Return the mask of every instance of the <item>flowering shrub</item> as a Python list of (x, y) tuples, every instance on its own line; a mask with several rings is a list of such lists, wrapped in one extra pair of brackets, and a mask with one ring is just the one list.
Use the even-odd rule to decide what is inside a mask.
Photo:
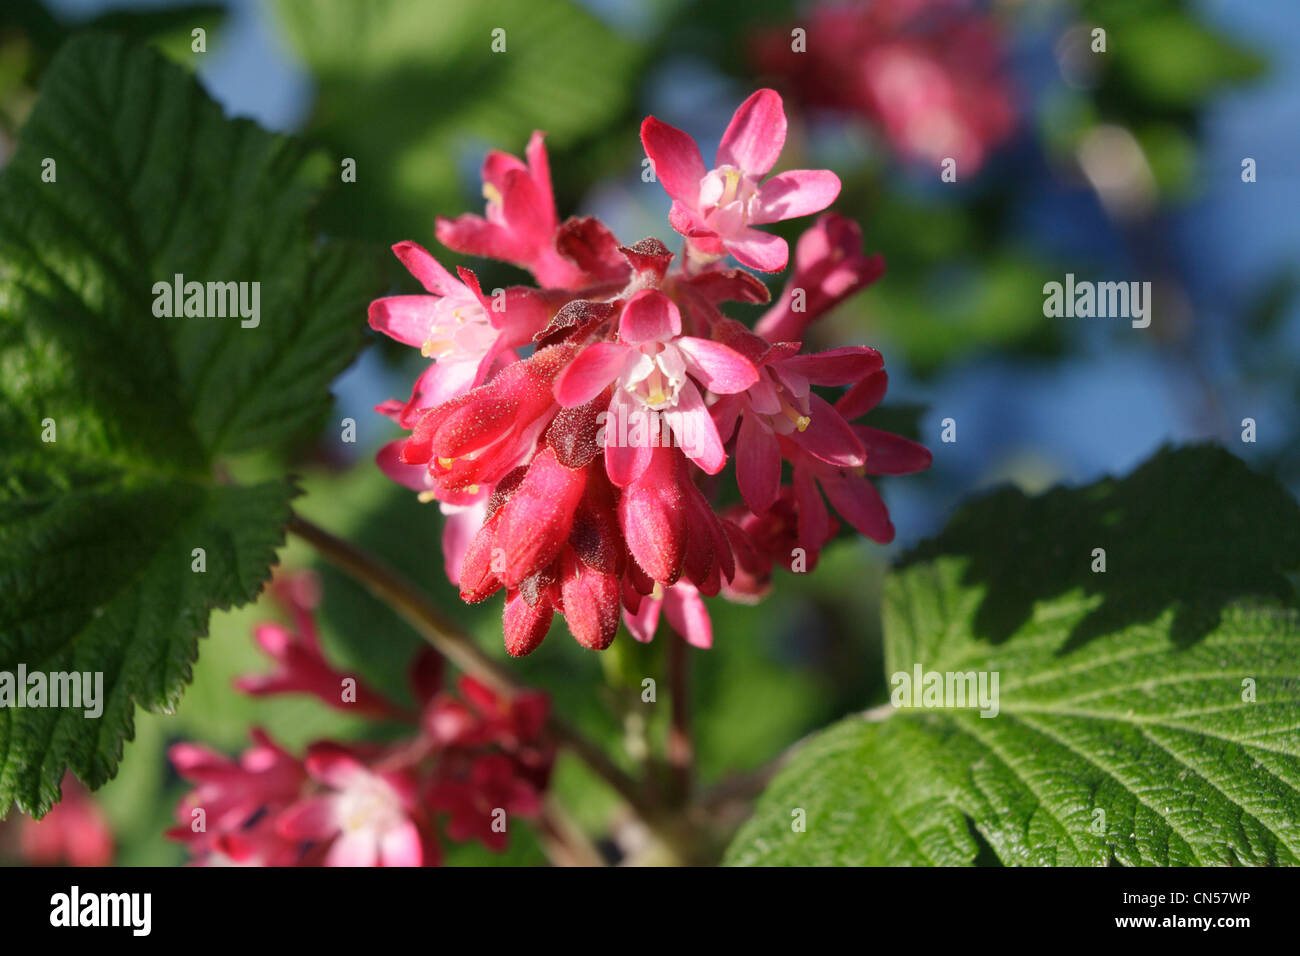
[[(429, 294), (379, 298), (370, 307), (371, 326), (434, 359), (405, 402), (391, 400), (378, 408), (411, 433), (380, 451), (380, 467), (446, 511), (445, 563), (466, 602), (479, 602), (504, 589), (504, 639), (511, 655), (527, 655), (541, 643), (558, 612), (581, 645), (603, 650), (615, 639), (621, 616), (636, 640), (652, 640), (661, 607), (675, 630), (696, 647), (711, 645), (711, 625), (701, 596), (760, 597), (776, 564), (813, 561), (836, 530), (824, 499), (859, 532), (883, 544), (894, 538), (886, 507), (867, 476), (919, 471), (929, 466), (930, 452), (907, 439), (852, 422), (879, 403), (888, 385), (882, 355), (865, 345), (810, 353), (800, 342), (810, 322), (883, 274), (881, 258), (862, 254), (858, 226), (832, 213), (823, 214), (799, 239), (791, 285), (752, 330), (722, 312), (725, 302), (767, 303), (767, 287), (725, 259), (766, 272), (784, 271), (790, 257), (784, 239), (754, 227), (823, 211), (839, 194), (840, 180), (829, 170), (792, 170), (769, 177), (786, 140), (787, 121), (779, 94), (759, 89), (735, 110), (710, 170), (691, 136), (651, 116), (641, 126), (641, 139), (656, 176), (672, 200), (669, 222), (685, 238), (680, 258), (653, 237), (625, 246), (595, 217), (558, 221), (541, 133), (532, 135), (524, 161), (493, 151), (483, 164), (485, 215), (438, 221), (438, 239), (456, 251), (502, 259), (530, 270), (540, 288), (512, 287), (487, 296), (468, 268), (453, 277), (427, 250), (407, 241), (393, 251)], [(724, 471), (730, 446), (744, 509), (717, 514), (698, 480)], [(844, 389), (832, 403), (813, 388)], [(783, 461), (790, 463), (791, 483), (783, 487)]]
[[(769, 5), (668, 4), (637, 38), (568, 0), (385, 0), (364, 4), (277, 0), (287, 32), (318, 82), (311, 145), (228, 117), (201, 85), (203, 56), (31, 16), (5, 27), (9, 79), (0, 88), (0, 818), (0, 853), (2, 863), (403, 866), (486, 860), (519, 864), (1268, 865), (1300, 863), (1300, 697), (1296, 690), (1300, 508), (1284, 486), (1212, 443), (1159, 450), (1129, 474), (1034, 494), (1003, 486), (949, 511), (955, 487), (1003, 473), (1026, 485), (1077, 450), (1076, 474), (1098, 473), (1134, 446), (1094, 440), (1118, 425), (1114, 403), (1029, 407), (1058, 381), (1024, 368), (1086, 338), (1088, 354), (1060, 386), (1131, 398), (1195, 379), (1204, 431), (1261, 463), (1287, 442), (1286, 424), (1200, 352), (1233, 338), (1202, 336), (1201, 294), (1223, 277), (1214, 255), (1165, 256), (1171, 181), (1287, 207), (1261, 126), (1231, 165), (1191, 162), (1207, 96), (1250, 71), (1249, 53), (1218, 37), (1179, 1), (1064, 4), (1020, 24), (1062, 78), (1035, 100), (1006, 164), (1021, 180), (952, 188), (1011, 133), (1010, 83), (1000, 26), (1014, 6), (946, 0), (817, 4), (757, 52), (800, 116), (765, 88), (740, 103), (708, 161), (689, 135), (651, 116), (641, 126), (642, 161), (624, 117), (639, 96), (706, 111), (717, 70), (736, 70)], [(435, 238), (452, 253), (507, 262), (510, 273), (403, 242), (391, 247), (423, 292), (388, 296), (367, 245), (412, 235), (458, 200), (457, 153), (486, 134), (524, 155), (487, 154), (481, 213), (436, 220)], [(1093, 293), (1079, 249), (1113, 251), (1114, 290), (1142, 289), (1144, 323), (1086, 332), (1043, 305), (1058, 277)], [(663, 205), (662, 235), (643, 239), (558, 209), (609, 189)], [(818, 107), (865, 116), (903, 157), (958, 160), (899, 173), (807, 121)], [(52, 926), (119, 912), (122, 898), (53, 874)], [(895, 430), (942, 450), (942, 475), (899, 482), (909, 548), (881, 549), (895, 534), (876, 482), (929, 467), (930, 451)], [(411, 348), (400, 373), (368, 361), (341, 379), (369, 337), (370, 326)], [(849, 212), (869, 218), (891, 273), (868, 297), (847, 301), (885, 273)], [(1060, 230), (1089, 191), (1106, 223)], [(256, 627), (234, 611), (265, 595), (280, 616)], [(573, 636), (526, 661), (560, 614)], [(677, 57), (717, 50), (698, 85)], [(1236, 324), (1282, 343), (1281, 325), (1263, 315)], [(849, 337), (852, 328), (877, 329), (891, 359)], [(429, 593), (444, 572), (473, 609)], [(916, 405), (885, 398), (892, 376), (915, 391)], [(183, 921), (189, 908), (160, 899), (156, 912)], [(1244, 293), (1220, 282), (1225, 317)]]

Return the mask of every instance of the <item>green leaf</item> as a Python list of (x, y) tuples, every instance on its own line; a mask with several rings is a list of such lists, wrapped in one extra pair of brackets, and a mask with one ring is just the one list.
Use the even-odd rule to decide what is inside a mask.
[[(968, 864), (987, 860), (1019, 865), (1099, 865), (1296, 864), (1300, 858), (1300, 622), (1288, 574), (1300, 567), (1300, 509), (1284, 492), (1221, 450), (1209, 446), (1162, 452), (1131, 476), (1032, 498), (1001, 491), (965, 507), (943, 534), (918, 548), (890, 575), (885, 588), (886, 673), (998, 673), (997, 713), (985, 718), (975, 707), (910, 707), (851, 718), (814, 737), (778, 775), (727, 853), (736, 864)], [(1106, 549), (1107, 571), (1093, 572), (1095, 546)], [(796, 809), (806, 813), (806, 830), (795, 830)]]
[[(376, 0), (361, 4), (320, 4), (307, 0), (279, 0), (277, 6), (289, 40), (314, 74), (318, 93), (310, 130), (340, 155), (356, 159), (356, 182), (332, 196), (329, 220), (375, 241), (393, 242), (395, 230), (418, 239), (431, 234), (434, 215), (453, 216), (465, 210), (464, 162), (488, 145), (520, 156), (532, 130), (545, 130), (551, 152), (574, 146), (585, 135), (616, 118), (628, 102), (640, 61), (638, 47), (568, 0), (442, 0), (436, 3)], [(494, 31), (504, 31), (505, 52), (493, 51)], [(564, 165), (553, 155), (553, 172), (561, 177)]]
[[(25, 811), (42, 814), (57, 798), (65, 763), (93, 787), (113, 776), (137, 704), (157, 711), (175, 707), (212, 609), (246, 603), (260, 590), (281, 540), (294, 488), (284, 479), (240, 487), (215, 480), (223, 455), (281, 445), (329, 409), (328, 385), (360, 345), (367, 273), (345, 247), (316, 241), (306, 222), (315, 186), (303, 148), (243, 121), (229, 122), (187, 73), (152, 51), (109, 36), (87, 35), (68, 41), (52, 64), (18, 150), (0, 177), (0, 652), (0, 669), (103, 671), (106, 703), (102, 718), (85, 719), (80, 710), (6, 709), (0, 713), (0, 813), (16, 800)], [(180, 273), (187, 281), (260, 283), (260, 322), (244, 328), (240, 317), (157, 317), (153, 286)], [(54, 182), (42, 181), (45, 158), (56, 161)], [(204, 549), (206, 571), (193, 571), (196, 548)]]

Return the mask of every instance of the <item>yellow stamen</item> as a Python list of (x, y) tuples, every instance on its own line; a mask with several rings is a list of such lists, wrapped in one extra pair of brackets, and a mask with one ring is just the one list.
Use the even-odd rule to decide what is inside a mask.
[(420, 503), (428, 503), (436, 500), (435, 493), (432, 489), (420, 492), (417, 496), (417, 498)]
[(725, 205), (731, 202), (735, 199), (740, 181), (740, 174), (738, 170), (733, 169), (725, 170), (724, 192), (722, 197), (719, 202), (720, 205)]
[(482, 188), (483, 196), (491, 203), (499, 205), (504, 201), (501, 193), (497, 187), (491, 183), (485, 182)]
[(455, 460), (455, 458), (439, 457), (436, 462), (440, 468), (447, 469), (451, 467)]
[(798, 412), (793, 406), (783, 403), (783, 413), (796, 427), (799, 432), (803, 432), (810, 426), (811, 418)]

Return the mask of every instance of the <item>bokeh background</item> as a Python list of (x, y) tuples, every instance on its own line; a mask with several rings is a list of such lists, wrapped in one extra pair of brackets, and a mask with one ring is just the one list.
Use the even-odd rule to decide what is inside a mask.
[[(698, 760), (705, 783), (757, 766), (803, 734), (885, 697), (877, 606), (881, 577), (896, 554), (942, 526), (964, 498), (1004, 481), (1031, 491), (1128, 471), (1165, 443), (1212, 439), (1300, 492), (1300, 6), (1290, 0), (880, 0), (832, 5), (774, 0), (238, 0), (201, 6), (104, 0), (5, 1), (0, 11), (0, 162), (9, 155), (48, 58), (69, 33), (92, 26), (123, 30), (152, 41), (192, 69), (228, 113), (311, 139), (330, 157), (357, 159), (357, 182), (338, 186), (318, 210), (321, 229), (373, 245), (378, 297), (411, 281), (379, 253), (395, 240), (416, 239), (451, 264), (433, 239), (433, 217), (479, 210), (478, 167), (489, 146), (519, 154), (532, 128), (547, 130), (560, 214), (599, 214), (625, 242), (654, 234), (676, 248), (662, 189), (641, 180), (640, 118), (649, 112), (695, 135), (709, 156), (734, 106), (760, 84), (783, 91), (792, 125), (783, 165), (834, 168), (846, 184), (836, 209), (861, 221), (867, 250), (885, 255), (887, 276), (814, 327), (819, 346), (868, 343), (883, 350), (893, 387), (874, 424), (916, 436), (936, 453), (930, 473), (881, 482), (899, 533), (887, 549), (847, 536), (828, 549), (815, 575), (779, 577), (774, 594), (756, 608), (713, 602), (715, 649), (695, 655)], [(140, 714), (118, 778), (93, 797), (113, 834), (112, 861), (123, 864), (180, 864), (184, 852), (162, 838), (184, 786), (166, 764), (167, 744), (189, 738), (234, 753), (257, 724), (290, 747), (374, 731), (309, 699), (247, 699), (230, 688), (234, 676), (266, 669), (249, 630), (275, 612), (264, 605), (215, 616), (190, 689), (175, 715)], [(304, 515), (384, 556), (422, 584), (493, 652), (502, 655), (498, 601), (463, 608), (441, 570), (439, 512), (382, 478), (371, 459), (396, 428), (371, 410), (382, 399), (406, 395), (421, 362), (377, 338), (336, 385), (337, 417), (297, 453)], [(641, 677), (662, 675), (663, 639), (645, 648), (623, 636), (602, 656), (580, 650), (559, 626), (537, 653), (516, 665), (522, 678), (549, 690), (558, 708), (625, 758), (664, 731), (637, 706)], [(324, 640), (335, 658), (399, 697), (416, 637), (353, 584), (322, 566)], [(1073, 272), (1081, 279), (1153, 282), (1155, 320), (1143, 331), (1122, 320), (1044, 318), (1042, 285)], [(604, 833), (615, 799), (576, 762), (560, 761), (557, 795), (595, 836)], [(519, 827), (502, 857), (465, 845), (449, 847), (448, 863), (544, 863), (532, 834)], [(33, 862), (14, 819), (0, 826), (0, 862)], [(476, 262), (487, 288), (520, 280), (509, 267)], [(306, 547), (292, 542), (281, 554), (287, 567), (315, 566)], [(791, 28), (808, 29), (808, 53), (790, 54)], [(358, 443), (340, 443), (338, 420), (356, 420)], [(207, 29), (207, 53), (190, 53), (192, 27)], [(942, 157), (957, 158), (957, 183), (940, 181)], [(491, 53), (490, 30), (506, 29), (507, 52)], [(1092, 28), (1106, 29), (1106, 53), (1092, 52)], [(939, 441), (945, 418), (956, 420), (957, 441)], [(1257, 442), (1242, 442), (1242, 419), (1255, 420)], [(1257, 182), (1242, 182), (1244, 158), (1256, 161)]]

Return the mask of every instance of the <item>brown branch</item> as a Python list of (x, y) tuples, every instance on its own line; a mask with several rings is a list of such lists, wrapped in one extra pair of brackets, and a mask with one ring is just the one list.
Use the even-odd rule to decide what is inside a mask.
[(669, 636), (667, 651), (669, 684), (671, 697), (671, 721), (666, 743), (666, 758), (673, 777), (673, 797), (684, 804), (689, 799), (692, 781), (694, 750), (691, 726), (690, 691), (690, 649), (684, 639), (675, 634)]

